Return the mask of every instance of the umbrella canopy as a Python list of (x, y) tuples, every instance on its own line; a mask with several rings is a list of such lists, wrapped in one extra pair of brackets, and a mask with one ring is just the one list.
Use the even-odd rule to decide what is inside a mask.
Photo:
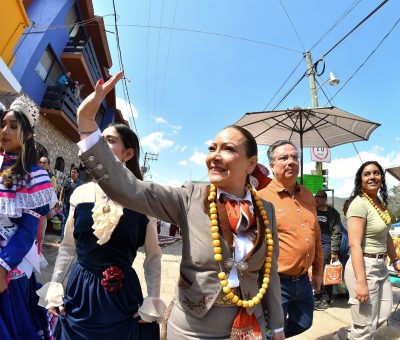
[(385, 168), (385, 171), (389, 173), (398, 180), (400, 181), (400, 165), (396, 165), (398, 166), (393, 166)]
[[(368, 120), (335, 107), (326, 107), (322, 108), (314, 108), (310, 109), (296, 108), (284, 110), (246, 113), (236, 124), (245, 128), (254, 136), (258, 144), (263, 144), (270, 145), (279, 140), (289, 140), (299, 147), (302, 151), (303, 147), (327, 147), (331, 148), (340, 145), (357, 141), (368, 140), (370, 135), (380, 124)], [(301, 177), (303, 173), (303, 161), (301, 161)]]

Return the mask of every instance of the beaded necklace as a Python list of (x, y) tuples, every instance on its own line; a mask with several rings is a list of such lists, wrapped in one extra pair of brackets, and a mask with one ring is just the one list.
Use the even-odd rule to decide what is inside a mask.
[(217, 194), (215, 185), (211, 184), (210, 187), (210, 194), (208, 195), (211, 228), (214, 250), (214, 259), (219, 263), (221, 271), (218, 274), (223, 291), (227, 299), (231, 300), (233, 303), (240, 307), (253, 307), (259, 303), (265, 294), (269, 284), (270, 279), (269, 279), (272, 263), (273, 242), (271, 230), (269, 227), (269, 221), (266, 212), (260, 199), (257, 195), (255, 190), (249, 185), (247, 186), (251, 193), (255, 203), (259, 210), (265, 226), (265, 241), (267, 248), (267, 255), (265, 259), (264, 272), (264, 278), (258, 293), (251, 300), (241, 300), (238, 296), (234, 294), (228, 286), (227, 274), (222, 270), (221, 263), (223, 260), (219, 229), (218, 212), (215, 201)]
[(382, 203), (382, 207), (385, 209), (384, 211), (379, 208), (375, 203), (373, 200), (366, 192), (362, 191), (362, 196), (366, 198), (378, 213), (381, 218), (385, 223), (386, 225), (391, 224), (391, 218), (388, 211), (384, 205)]

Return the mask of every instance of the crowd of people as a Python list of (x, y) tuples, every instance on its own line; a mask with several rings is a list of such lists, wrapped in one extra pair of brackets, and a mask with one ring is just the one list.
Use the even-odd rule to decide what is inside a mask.
[[(338, 260), (344, 266), (353, 326), (336, 331), (334, 339), (372, 339), (377, 329), (390, 315), (393, 298), (385, 259), (389, 257), (395, 272), (399, 274), (400, 266), (389, 231), (391, 220), (387, 208), (388, 195), (384, 172), (380, 164), (372, 160), (362, 164), (355, 176), (353, 193), (344, 207), (347, 220), (342, 224), (339, 212), (327, 204), (327, 193), (322, 190), (313, 195), (305, 186), (297, 183), (300, 153), (292, 141), (280, 140), (269, 146), (267, 155), (274, 178), (269, 179), (265, 170), (258, 162), (258, 149), (254, 137), (244, 128), (232, 124), (219, 131), (210, 145), (206, 161), (210, 184), (187, 183), (178, 188), (142, 181), (139, 164), (139, 140), (127, 125), (112, 124), (101, 133), (94, 119), (102, 100), (121, 78), (122, 72), (105, 82), (99, 81), (94, 92), (85, 99), (78, 110), (80, 160), (93, 181), (79, 182), (79, 168), (72, 168), (70, 177), (57, 198), (49, 158), (41, 157), (37, 166), (30, 113), (23, 104), (15, 105), (0, 116), (1, 157), (0, 190), (6, 194), (0, 197), (0, 338), (11, 339), (109, 339), (284, 339), (300, 334), (312, 326), (314, 310), (326, 310), (332, 302), (332, 286), (323, 283), (324, 267)], [(169, 223), (182, 238), (182, 258), (175, 297), (167, 307), (160, 298), (161, 256), (156, 219)], [(64, 207), (65, 221), (62, 240), (51, 280), (42, 287), (36, 282), (34, 273), (43, 261), (36, 239), (43, 241), (46, 226), (39, 232), (37, 227), (60, 199)], [(144, 298), (139, 280), (132, 264), (141, 245), (145, 250), (144, 270), (148, 296)], [(50, 317), (58, 318), (54, 329), (49, 326)], [(65, 291), (63, 284), (68, 275)]]

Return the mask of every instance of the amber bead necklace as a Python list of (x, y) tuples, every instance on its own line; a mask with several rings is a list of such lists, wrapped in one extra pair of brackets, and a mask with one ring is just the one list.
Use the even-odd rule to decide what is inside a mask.
[[(272, 263), (273, 240), (268, 218), (262, 203), (255, 190), (249, 185), (247, 186), (250, 191), (254, 201), (260, 212), (265, 228), (265, 241), (267, 248), (267, 255), (265, 259), (263, 281), (257, 295), (248, 300), (243, 300), (233, 293), (230, 287), (228, 287), (228, 274), (223, 271), (220, 264), (221, 271), (217, 274), (223, 291), (227, 298), (240, 307), (253, 307), (260, 302), (269, 286), (270, 279), (269, 279)], [(208, 197), (210, 214), (211, 228), (214, 250), (214, 259), (221, 264), (223, 261), (222, 250), (220, 240), (218, 213), (217, 206), (215, 202), (217, 194), (217, 190), (215, 185), (211, 184), (210, 189), (210, 193)]]

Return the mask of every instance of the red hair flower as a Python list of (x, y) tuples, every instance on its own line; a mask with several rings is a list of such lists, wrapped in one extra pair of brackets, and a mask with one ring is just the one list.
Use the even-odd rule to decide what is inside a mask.
[(117, 266), (110, 266), (102, 273), (103, 275), (103, 279), (101, 279), (101, 284), (106, 291), (110, 292), (115, 292), (122, 288), (123, 284), (124, 274), (122, 270)]

